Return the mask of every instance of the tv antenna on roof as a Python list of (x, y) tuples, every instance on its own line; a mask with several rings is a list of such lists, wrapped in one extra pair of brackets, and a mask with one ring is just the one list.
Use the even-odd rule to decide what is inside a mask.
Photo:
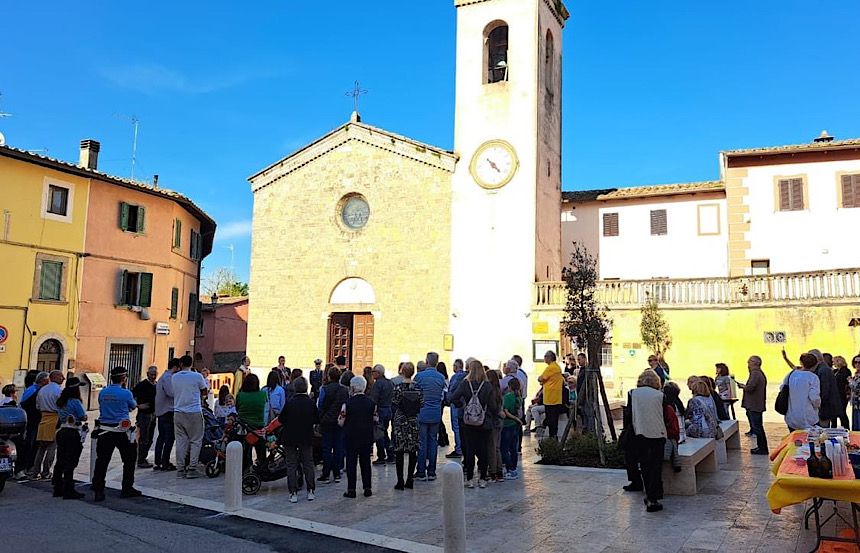
[[(5, 144), (5, 136), (0, 131), (0, 146), (6, 145)], [(0, 118), (9, 117), (13, 114), (9, 113), (8, 113), (0, 111)], [(2, 93), (0, 93), (0, 96), (2, 96)]]
[[(13, 115), (10, 113), (0, 111), (0, 118), (9, 117)], [(0, 92), (0, 97), (2, 97), (2, 92)]]
[(134, 115), (129, 116), (121, 114), (116, 114), (115, 117), (128, 120), (131, 122), (134, 128), (133, 143), (131, 163), (131, 179), (134, 180), (135, 176), (136, 156), (137, 144), (140, 120)]

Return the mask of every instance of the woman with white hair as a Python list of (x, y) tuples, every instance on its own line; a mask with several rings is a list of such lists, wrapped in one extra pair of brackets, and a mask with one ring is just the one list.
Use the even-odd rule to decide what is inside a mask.
[(376, 407), (373, 401), (365, 395), (368, 381), (362, 376), (355, 376), (350, 381), (350, 397), (344, 405), (343, 417), (343, 424), (346, 448), (346, 467), (348, 488), (343, 496), (347, 498), (356, 498), (357, 470), (356, 464), (360, 465), (362, 483), (365, 497), (372, 497), (371, 480), (371, 456), (374, 439), (374, 421), (376, 417)]
[(648, 369), (639, 375), (636, 388), (628, 393), (628, 403), (624, 411), (624, 428), (621, 441), (625, 454), (629, 484), (622, 488), (626, 491), (645, 491), (645, 503), (647, 512), (655, 512), (664, 509), (660, 502), (663, 497), (662, 466), (665, 442), (667, 435), (663, 404), (664, 396), (661, 390), (661, 380), (655, 371)]

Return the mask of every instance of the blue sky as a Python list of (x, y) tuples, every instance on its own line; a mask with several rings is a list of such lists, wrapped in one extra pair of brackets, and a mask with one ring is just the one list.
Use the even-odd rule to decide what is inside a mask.
[[(12, 112), (0, 125), (10, 145), (76, 161), (79, 139), (92, 137), (102, 142), (100, 169), (113, 174), (130, 176), (133, 114), (141, 120), (136, 177), (146, 180), (159, 173), (161, 185), (188, 194), (220, 223), (213, 254), (204, 262), (207, 270), (230, 265), (230, 244), (235, 246), (235, 269), (243, 279), (248, 275), (252, 198), (246, 177), (347, 120), (353, 105), (345, 93), (357, 78), (368, 91), (361, 108), (364, 121), (444, 148), (453, 147), (455, 12), (453, 0), (300, 2), (296, 0), (253, 2), (120, 2), (95, 0), (85, 3), (53, 2), (7, 2), (0, 23), (4, 54), (0, 59), (0, 112)], [(723, 149), (805, 142), (825, 128), (838, 138), (860, 137), (860, 48), (856, 40), (860, 2), (778, 0), (699, 2), (567, 2), (572, 15), (564, 35), (564, 190), (717, 179), (717, 153)], [(284, 216), (315, 217), (298, 206), (285, 206)]]

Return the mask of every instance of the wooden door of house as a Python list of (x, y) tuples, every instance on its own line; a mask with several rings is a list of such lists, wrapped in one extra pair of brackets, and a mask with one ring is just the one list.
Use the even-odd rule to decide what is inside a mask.
[(353, 341), (352, 362), (351, 367), (355, 375), (359, 375), (365, 366), (372, 366), (373, 362), (374, 320), (373, 315), (369, 313), (356, 313), (353, 319)]
[(37, 367), (37, 371), (50, 372), (56, 370), (62, 370), (60, 364), (63, 354), (63, 350), (62, 346), (57, 340), (49, 339), (42, 343), (38, 350)]
[(328, 340), (328, 362), (333, 364), (337, 356), (343, 356), (348, 360), (350, 360), (352, 348), (353, 315), (349, 313), (333, 313), (330, 317), (329, 321)]

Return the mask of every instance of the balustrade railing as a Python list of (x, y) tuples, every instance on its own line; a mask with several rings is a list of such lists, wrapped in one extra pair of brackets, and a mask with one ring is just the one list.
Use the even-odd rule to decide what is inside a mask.
[[(790, 273), (724, 278), (633, 280), (605, 280), (598, 283), (596, 294), (597, 300), (609, 306), (638, 306), (653, 298), (661, 305), (694, 306), (749, 304), (783, 302), (793, 302), (860, 299), (860, 269), (799, 273)], [(534, 303), (537, 308), (563, 308), (566, 302), (566, 287), (564, 282), (536, 282)]]

